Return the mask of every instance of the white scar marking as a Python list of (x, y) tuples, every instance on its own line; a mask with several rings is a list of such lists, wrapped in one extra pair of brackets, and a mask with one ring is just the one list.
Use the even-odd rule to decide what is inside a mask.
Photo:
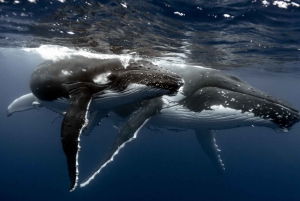
[(71, 75), (72, 72), (70, 71), (65, 70), (61, 70), (61, 74), (62, 76), (67, 75)]
[(119, 3), (125, 8), (127, 8), (127, 4), (125, 3)]
[(107, 84), (109, 80), (107, 78), (111, 73), (112, 72), (109, 72), (105, 73), (95, 76), (93, 80), (95, 82), (93, 83), (100, 84)]
[(120, 146), (118, 148), (114, 153), (111, 158), (100, 167), (88, 180), (80, 184), (80, 187), (83, 187), (89, 184), (91, 180), (93, 180), (97, 174), (101, 173), (100, 172), (108, 163), (112, 162), (114, 157), (119, 153), (120, 149), (122, 149), (126, 144), (130, 142), (137, 137), (137, 135), (141, 128), (148, 122), (150, 118), (149, 118), (137, 129), (132, 138), (131, 138), (127, 141), (125, 142)]

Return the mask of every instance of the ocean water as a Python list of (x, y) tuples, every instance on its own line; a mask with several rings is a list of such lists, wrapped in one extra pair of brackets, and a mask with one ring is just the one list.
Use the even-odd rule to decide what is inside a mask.
[[(221, 176), (217, 175), (214, 168), (198, 143), (192, 131), (174, 132), (167, 131), (157, 132), (144, 128), (139, 133), (137, 138), (126, 146), (115, 158), (88, 186), (68, 192), (69, 182), (65, 159), (60, 140), (60, 131), (61, 119), (52, 122), (56, 114), (44, 108), (14, 114), (10, 117), (6, 117), (7, 106), (14, 100), (22, 95), (30, 92), (29, 83), (31, 73), (39, 63), (47, 59), (57, 59), (73, 55), (84, 55), (89, 57), (106, 58), (118, 57), (125, 63), (131, 58), (139, 58), (146, 59), (159, 65), (180, 64), (187, 66), (200, 66), (216, 69), (239, 77), (255, 87), (292, 104), (295, 108), (300, 109), (300, 2), (295, 0), (285, 1), (260, 0), (246, 1), (239, 0), (209, 1), (172, 0), (168, 1), (124, 1), (26, 0), (0, 0), (0, 91), (1, 95), (0, 112), (0, 200), (167, 200), (300, 200), (300, 156), (299, 152), (300, 140), (300, 123), (296, 124), (288, 133), (279, 133), (267, 128), (249, 127), (218, 131), (216, 138), (227, 171)], [(92, 136), (81, 136), (80, 168), (79, 182), (83, 181), (99, 163), (118, 131), (109, 119), (105, 119), (94, 131)]]

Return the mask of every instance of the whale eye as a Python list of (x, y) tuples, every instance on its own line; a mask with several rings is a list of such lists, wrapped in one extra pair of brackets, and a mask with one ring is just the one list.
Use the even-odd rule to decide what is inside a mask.
[(72, 71), (62, 70), (61, 69), (61, 74), (59, 75), (64, 76), (71, 75), (72, 73)]

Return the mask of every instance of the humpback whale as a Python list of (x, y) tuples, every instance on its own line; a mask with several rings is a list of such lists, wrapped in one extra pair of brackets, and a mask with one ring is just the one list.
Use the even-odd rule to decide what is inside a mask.
[(34, 71), (31, 77), (30, 86), (32, 93), (23, 96), (14, 101), (8, 108), (7, 112), (8, 116), (15, 112), (44, 106), (54, 111), (64, 115), (64, 117), (61, 128), (61, 138), (63, 149), (67, 159), (68, 170), (70, 182), (70, 191), (75, 190), (78, 180), (78, 153), (80, 148), (79, 144), (82, 131), (88, 124), (88, 112), (92, 111), (90, 115), (93, 123), (96, 119), (98, 124), (101, 119), (107, 115), (110, 109), (122, 105), (145, 100), (168, 94), (173, 96), (182, 84), (182, 80), (179, 76), (172, 72), (158, 67), (150, 63), (145, 64), (137, 64), (133, 61), (130, 61), (128, 66), (123, 66), (119, 59), (97, 59), (78, 56), (70, 58), (64, 59), (57, 61), (46, 61), (40, 64)]
[[(220, 156), (220, 151), (216, 143), (215, 137), (217, 130), (227, 129), (239, 127), (254, 126), (259, 126), (271, 128), (278, 132), (286, 132), (292, 128), (292, 126), (300, 120), (300, 115), (298, 110), (289, 104), (255, 88), (235, 76), (225, 74), (220, 71), (206, 68), (192, 67), (185, 69), (174, 65), (170, 66), (164, 66), (164, 68), (179, 75), (184, 81), (177, 94), (173, 96), (164, 95), (151, 99), (119, 106), (109, 108), (109, 118), (118, 124), (121, 120), (123, 123), (115, 140), (94, 173), (79, 186), (84, 187), (104, 168), (125, 145), (136, 137), (140, 129), (144, 126), (162, 128), (166, 128), (170, 130), (193, 130), (201, 147), (211, 161), (217, 172), (221, 174), (226, 170)], [(28, 108), (38, 108), (44, 106), (63, 115), (66, 109), (58, 104), (50, 104), (46, 101), (40, 100), (32, 94), (28, 94), (16, 100), (8, 107), (8, 114), (15, 112), (22, 111)], [(91, 133), (93, 129), (100, 121), (103, 116), (99, 115), (99, 110), (95, 107), (91, 110), (94, 100), (92, 100), (89, 112), (89, 122), (83, 133), (87, 135)], [(147, 61), (136, 61), (130, 65), (133, 67), (141, 65), (145, 66), (150, 65)]]
[[(172, 130), (194, 130), (197, 139), (203, 150), (210, 159), (218, 174), (222, 174), (225, 170), (215, 138), (216, 132), (218, 130), (249, 126), (259, 126), (271, 128), (278, 132), (286, 132), (292, 128), (292, 126), (300, 120), (300, 115), (298, 110), (285, 101), (276, 98), (251, 86), (247, 83), (235, 76), (225, 74), (217, 70), (203, 68), (191, 67), (184, 69), (174, 66), (164, 67), (165, 68), (175, 73), (183, 78), (184, 84), (180, 89), (177, 95), (172, 97), (168, 96), (163, 96), (137, 103), (127, 105), (125, 110), (122, 108), (115, 108), (109, 118), (111, 118), (115, 121), (123, 118), (124, 124), (120, 129), (119, 133), (109, 150), (94, 173), (79, 186), (84, 187), (103, 169), (126, 144), (136, 137), (139, 130), (144, 126), (154, 126), (160, 128), (166, 128)], [(140, 63), (145, 63), (145, 61), (140, 61)], [(94, 125), (90, 124), (88, 127)]]

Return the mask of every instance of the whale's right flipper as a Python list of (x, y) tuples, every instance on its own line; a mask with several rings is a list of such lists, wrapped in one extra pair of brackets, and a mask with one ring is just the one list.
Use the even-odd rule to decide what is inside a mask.
[(133, 140), (137, 135), (139, 131), (148, 120), (159, 111), (162, 109), (163, 102), (162, 102), (161, 98), (157, 98), (145, 101), (144, 101), (142, 106), (138, 112), (133, 117), (129, 119), (121, 129), (118, 135), (114, 141), (108, 152), (100, 164), (95, 172), (86, 180), (79, 187), (83, 187), (87, 185), (92, 180), (93, 180), (96, 175), (100, 173), (100, 172), (109, 162), (113, 161), (114, 156), (118, 153), (120, 149), (124, 147), (127, 143)]
[(216, 169), (218, 174), (222, 174), (225, 170), (224, 164), (223, 164), (219, 154), (220, 150), (219, 151), (217, 144), (216, 146), (215, 134), (216, 136), (216, 131), (211, 130), (207, 130), (203, 129), (205, 130), (195, 130), (195, 133), (198, 141), (201, 145), (202, 148), (206, 154), (210, 159)]
[(70, 90), (71, 103), (64, 117), (61, 129), (61, 138), (64, 152), (67, 158), (68, 169), (70, 181), (70, 191), (73, 191), (76, 187), (78, 179), (78, 154), (80, 146), (79, 147), (80, 136), (82, 129), (86, 126), (87, 122), (87, 114), (90, 102), (91, 102), (92, 96), (88, 87), (83, 86), (78, 88)]

